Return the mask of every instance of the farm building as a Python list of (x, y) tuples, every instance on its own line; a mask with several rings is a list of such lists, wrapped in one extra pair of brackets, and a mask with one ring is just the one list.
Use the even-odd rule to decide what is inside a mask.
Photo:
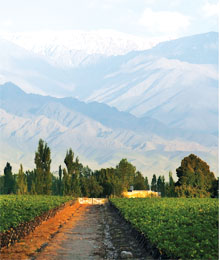
[(128, 190), (130, 191), (123, 192), (122, 195), (123, 197), (130, 198), (140, 198), (155, 197), (160, 197), (160, 193), (148, 190)]

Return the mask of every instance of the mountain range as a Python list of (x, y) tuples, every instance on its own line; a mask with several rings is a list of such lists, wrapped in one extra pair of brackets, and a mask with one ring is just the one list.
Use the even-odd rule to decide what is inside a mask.
[[(66, 150), (71, 147), (84, 163), (94, 168), (115, 166), (121, 158), (127, 157), (144, 175), (161, 174), (167, 175), (169, 170), (174, 171), (179, 165), (182, 158), (190, 153), (195, 153), (210, 164), (213, 171), (218, 172), (218, 33), (212, 32), (178, 39), (160, 43), (153, 47), (148, 45), (145, 50), (137, 49), (127, 53), (133, 47), (125, 48), (122, 53), (114, 46), (115, 56), (97, 50), (93, 51), (84, 49), (75, 51), (86, 53), (86, 58), (80, 61), (70, 52), (68, 59), (72, 62), (63, 64), (57, 64), (60, 58), (55, 61), (55, 56), (62, 57), (63, 50), (60, 42), (54, 42), (55, 54), (42, 45), (40, 51), (29, 42), (28, 48), (21, 43), (27, 38), (20, 36), (0, 40), (1, 51), (0, 55), (0, 95), (1, 123), (0, 127), (1, 135), (1, 166), (9, 160), (16, 169), (21, 162), (26, 167), (33, 167), (33, 159), (39, 137), (45, 139), (48, 143), (52, 150), (53, 170), (57, 170), (58, 165), (63, 163)], [(3, 83), (10, 81), (14, 83)]]

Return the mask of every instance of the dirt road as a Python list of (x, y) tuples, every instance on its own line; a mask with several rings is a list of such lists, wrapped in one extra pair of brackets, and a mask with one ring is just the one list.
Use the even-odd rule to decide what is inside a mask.
[(122, 222), (118, 215), (110, 209), (108, 205), (81, 205), (86, 210), (78, 210), (71, 219), (62, 229), (59, 233), (57, 233), (47, 246), (32, 259), (41, 260), (79, 260), (83, 259), (87, 260), (92, 259), (137, 259), (152, 259), (143, 248), (142, 250), (138, 243), (131, 235), (126, 224)]

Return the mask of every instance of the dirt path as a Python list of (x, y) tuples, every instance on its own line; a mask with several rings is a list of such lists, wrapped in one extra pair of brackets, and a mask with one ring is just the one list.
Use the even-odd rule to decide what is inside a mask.
[[(79, 260), (83, 259), (87, 260), (92, 259), (127, 259), (130, 255), (130, 259), (153, 259), (144, 249), (141, 249), (138, 243), (131, 235), (127, 225), (123, 222), (121, 220), (115, 212), (110, 209), (108, 205), (83, 205), (86, 209), (76, 212), (72, 218), (67, 224), (50, 242), (34, 259), (39, 260)], [(122, 251), (127, 251), (127, 258), (126, 253), (122, 253)]]
[(140, 246), (133, 236), (128, 226), (108, 204), (100, 205), (92, 205), (80, 204), (77, 202), (61, 210), (52, 218), (44, 222), (40, 225), (31, 233), (19, 242), (8, 248), (2, 249), (0, 253), (0, 259), (5, 260), (79, 260), (83, 259), (88, 260), (111, 259), (136, 259), (140, 260), (145, 259), (152, 260), (152, 257), (143, 249)]
[(81, 206), (87, 208), (83, 211), (76, 211), (73, 217), (55, 237), (51, 240), (49, 244), (35, 259), (40, 260), (60, 260), (64, 259), (67, 260), (74, 259), (78, 260), (85, 259), (104, 259), (105, 253), (102, 242), (103, 238), (102, 226), (100, 212), (100, 206), (83, 205)]

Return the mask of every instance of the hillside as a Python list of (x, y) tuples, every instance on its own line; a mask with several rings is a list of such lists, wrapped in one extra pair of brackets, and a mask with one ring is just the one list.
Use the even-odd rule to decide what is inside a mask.
[(0, 86), (1, 127), (0, 125), (2, 154), (1, 159), (1, 166), (9, 161), (17, 168), (21, 162), (26, 167), (33, 167), (34, 163), (33, 158), (39, 138), (42, 138), (47, 141), (52, 150), (53, 170), (57, 170), (59, 164), (62, 164), (67, 149), (71, 147), (84, 164), (88, 164), (95, 168), (115, 166), (121, 159), (125, 157), (132, 161), (143, 174), (150, 176), (155, 172), (159, 172), (167, 175), (169, 170), (175, 170), (182, 158), (192, 152), (197, 154), (204, 158), (216, 169), (217, 165), (215, 161), (217, 154), (216, 137), (209, 135), (199, 137), (206, 142), (200, 142), (197, 140), (198, 136), (185, 132), (185, 136), (180, 134), (179, 129), (172, 129), (156, 120), (147, 117), (145, 121), (125, 112), (121, 112), (116, 109), (95, 102), (87, 104), (76, 99), (70, 98), (57, 98), (32, 94), (27, 94), (12, 83), (8, 83)]
[[(122, 158), (126, 157), (134, 163), (145, 175), (158, 172), (167, 174), (169, 170), (175, 170), (180, 160), (190, 153), (194, 153), (206, 160), (217, 173), (218, 165), (217, 152), (218, 146), (218, 33), (212, 32), (159, 43), (145, 43), (135, 39), (131, 39), (126, 35), (119, 35), (111, 34), (111, 38), (106, 38), (102, 33), (101, 47), (85, 39), (92, 39), (94, 35), (81, 35), (76, 42), (84, 37), (82, 48), (71, 46), (78, 52), (85, 52), (87, 57), (81, 62), (70, 50), (73, 35), (66, 32), (63, 40), (67, 49), (64, 56), (61, 42), (62, 34), (44, 38), (39, 35), (38, 43), (30, 40), (28, 35), (19, 35), (0, 40), (1, 53), (0, 76), (0, 83), (13, 82), (2, 85), (0, 89), (1, 97), (2, 120), (6, 123), (1, 125), (1, 145), (8, 153), (2, 152), (1, 160), (3, 164), (11, 158), (15, 158), (13, 163), (18, 166), (21, 161), (28, 167), (33, 167), (33, 159), (28, 158), (30, 153), (34, 153), (39, 137), (45, 138), (53, 150), (57, 152), (53, 155), (57, 165), (63, 162), (64, 153), (71, 146), (84, 162), (95, 167), (114, 166)], [(69, 65), (60, 66), (59, 62), (60, 56), (70, 61)], [(121, 43), (111, 46), (110, 42)], [(51, 61), (57, 57), (56, 62)], [(124, 46), (122, 51), (119, 46)], [(13, 131), (16, 124), (17, 128)]]

